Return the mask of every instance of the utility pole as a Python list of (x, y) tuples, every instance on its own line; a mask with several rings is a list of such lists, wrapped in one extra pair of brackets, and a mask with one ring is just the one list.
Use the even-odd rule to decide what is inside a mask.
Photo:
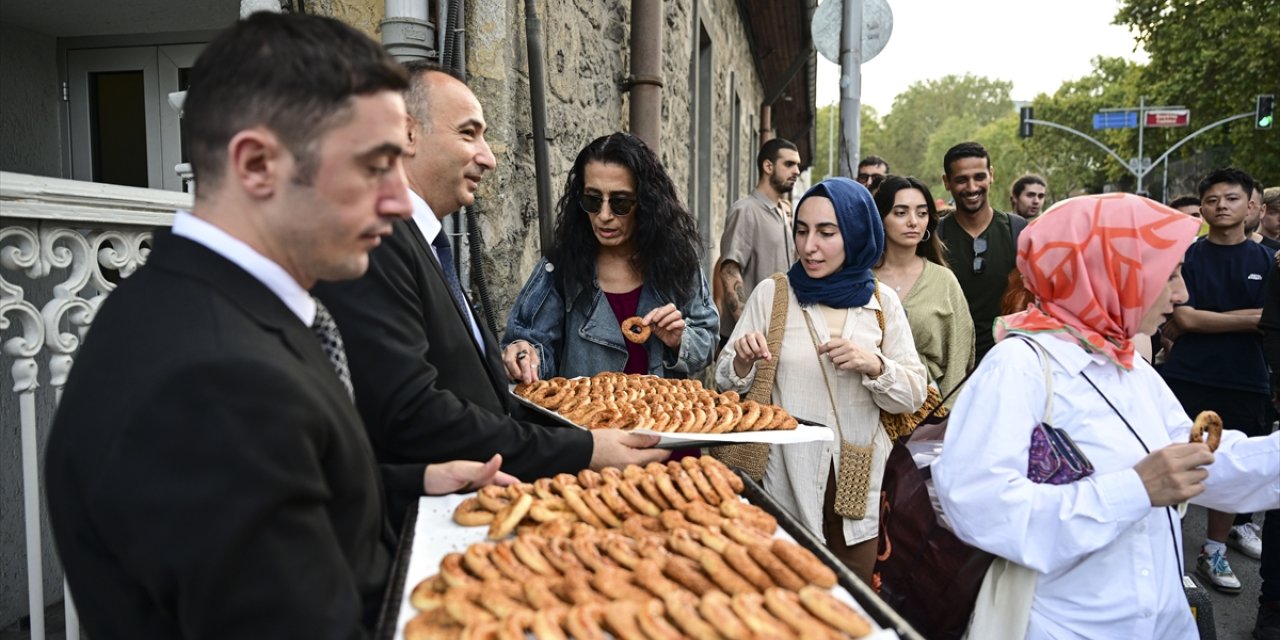
[(841, 125), (841, 134), (840, 175), (847, 177), (854, 177), (854, 156), (860, 152), (860, 110), (862, 47), (862, 0), (846, 0), (843, 4), (840, 54), (841, 74), (840, 86), (841, 90), (840, 115)]

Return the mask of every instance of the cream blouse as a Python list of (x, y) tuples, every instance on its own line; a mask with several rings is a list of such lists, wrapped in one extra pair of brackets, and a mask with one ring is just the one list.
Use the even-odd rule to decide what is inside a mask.
[[(898, 296), (883, 286), (880, 293), (887, 327), (883, 336), (874, 313), (879, 304), (874, 297), (865, 306), (849, 310), (840, 336), (880, 356), (885, 371), (874, 380), (856, 372), (836, 370), (826, 355), (819, 360), (805, 315), (810, 316), (819, 345), (831, 339), (824, 315), (818, 307), (802, 307), (790, 291), (785, 330), (777, 367), (772, 400), (799, 418), (839, 428), (844, 439), (861, 447), (875, 443), (869, 496), (878, 496), (891, 443), (879, 421), (879, 408), (895, 413), (915, 412), (926, 398), (926, 370), (917, 356), (911, 332)], [(830, 469), (835, 469), (838, 478), (838, 441), (773, 446), (770, 452), (763, 487), (816, 535), (822, 533), (822, 503)], [(715, 368), (718, 388), (744, 393), (750, 388), (757, 370), (755, 366), (741, 379), (733, 371), (734, 343), (751, 330), (767, 335), (776, 283), (770, 277), (756, 286)], [(847, 546), (873, 538), (878, 534), (878, 499), (869, 498), (867, 516), (859, 520), (844, 519), (844, 541)], [(820, 366), (825, 368), (839, 412), (837, 419)]]

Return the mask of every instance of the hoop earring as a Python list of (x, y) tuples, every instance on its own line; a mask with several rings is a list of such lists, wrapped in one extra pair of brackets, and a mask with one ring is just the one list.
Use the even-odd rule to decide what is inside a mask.
[(922, 242), (926, 242), (930, 240), (931, 236), (931, 231), (928, 229), (926, 229), (926, 232), (922, 238)]

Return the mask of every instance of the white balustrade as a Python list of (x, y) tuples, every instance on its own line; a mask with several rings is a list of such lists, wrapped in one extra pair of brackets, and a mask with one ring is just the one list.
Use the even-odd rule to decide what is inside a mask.
[[(120, 280), (132, 274), (147, 258), (153, 229), (171, 225), (174, 211), (192, 206), (190, 194), (83, 182), (0, 172), (0, 353), (13, 378), (16, 403), (6, 400), (0, 404), (0, 416), (8, 426), (16, 416), (20, 426), (23, 500), (31, 638), (44, 640), (44, 575), (39, 446), (52, 421), (51, 412), (37, 413), (38, 406), (56, 406), (77, 352), (99, 306)], [(78, 638), (78, 620), (65, 584), (67, 638)], [(39, 403), (43, 364), (47, 390), (53, 393), (52, 402)], [(17, 505), (0, 505), (1, 510)]]

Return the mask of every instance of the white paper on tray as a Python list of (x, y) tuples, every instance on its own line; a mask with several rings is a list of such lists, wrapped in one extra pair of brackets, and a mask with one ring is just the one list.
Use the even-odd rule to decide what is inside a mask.
[[(768, 430), (724, 433), (720, 434), (658, 432), (645, 429), (635, 429), (635, 433), (658, 435), (660, 440), (656, 447), (661, 448), (675, 448), (694, 447), (741, 443), (787, 444), (833, 441), (834, 437), (832, 430), (825, 426), (801, 423), (794, 430)], [(586, 428), (570, 421), (559, 414), (512, 392), (512, 396), (523, 405), (541, 414), (552, 418), (563, 424), (579, 428)], [(513, 391), (515, 385), (509, 385)]]
[[(413, 589), (422, 581), (438, 572), (440, 561), (450, 552), (464, 552), (469, 544), (485, 541), (488, 527), (463, 527), (453, 522), (452, 515), (456, 507), (473, 493), (442, 496), (429, 496), (420, 498), (412, 548), (409, 557), (394, 640), (404, 640), (404, 626), (418, 614), (410, 602)], [(878, 625), (842, 586), (837, 585), (832, 591), (835, 596), (852, 607), (871, 622), (874, 631), (866, 640), (896, 640), (900, 637), (892, 630), (880, 629)], [(795, 541), (785, 530), (779, 528), (776, 535), (787, 540)]]

